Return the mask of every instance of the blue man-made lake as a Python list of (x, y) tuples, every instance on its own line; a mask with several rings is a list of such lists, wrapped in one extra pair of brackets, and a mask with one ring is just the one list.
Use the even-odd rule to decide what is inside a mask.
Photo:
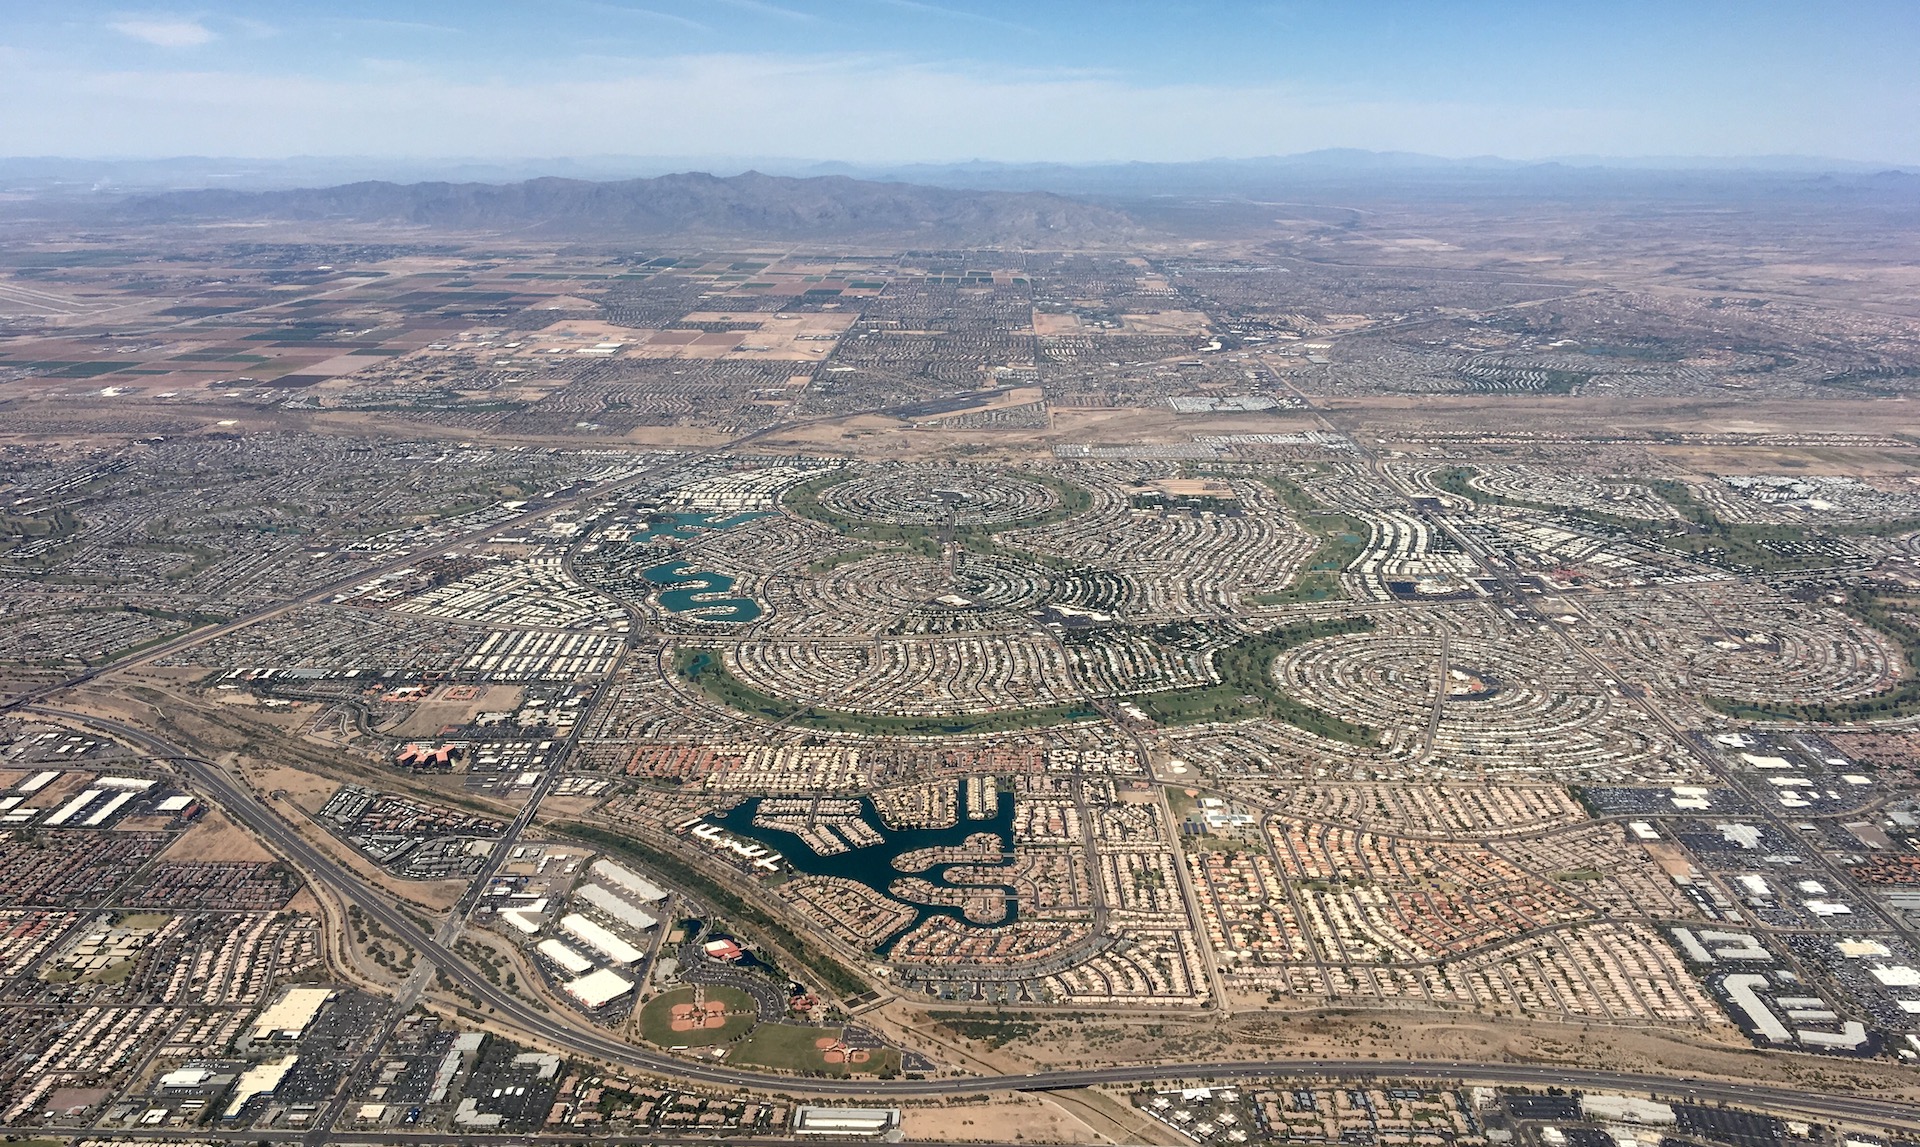
[(691, 539), (703, 531), (727, 529), (768, 515), (766, 511), (751, 511), (722, 516), (702, 513), (677, 513), (657, 516), (634, 530), (629, 538), (630, 543), (638, 544), (670, 538)]
[(696, 570), (687, 562), (671, 560), (642, 571), (642, 576), (654, 584), (670, 587), (661, 591), (657, 598), (663, 607), (675, 613), (684, 613), (704, 620), (724, 622), (751, 622), (764, 614), (759, 604), (750, 598), (730, 595), (735, 583), (733, 578), (711, 571)]
[[(982, 885), (952, 883), (946, 874), (953, 867), (978, 867), (976, 863), (938, 864), (923, 872), (908, 874), (894, 868), (895, 858), (923, 849), (961, 847), (970, 835), (987, 834), (998, 837), (1003, 855), (1011, 856), (1014, 801), (1003, 796), (994, 815), (985, 819), (971, 819), (963, 788), (959, 818), (951, 828), (888, 829), (869, 799), (861, 798), (861, 818), (884, 842), (827, 856), (818, 855), (796, 834), (779, 829), (757, 827), (753, 822), (762, 800), (755, 797), (712, 819), (737, 836), (752, 839), (781, 852), (795, 871), (808, 875), (844, 878), (856, 881), (916, 911), (913, 922), (876, 950), (884, 955), (896, 941), (932, 916), (943, 915), (967, 923), (960, 907), (902, 901), (890, 892), (891, 883), (902, 876), (916, 875), (936, 887), (946, 889), (975, 889)], [(1019, 919), (1019, 906), (1010, 886), (1000, 886), (1008, 897), (1005, 924)]]
[[(670, 611), (709, 621), (736, 623), (752, 622), (763, 615), (763, 608), (751, 598), (732, 594), (736, 580), (715, 571), (699, 570), (689, 562), (673, 559), (641, 571), (648, 582), (667, 587), (659, 595), (660, 604)], [(709, 514), (683, 513), (670, 515), (650, 522), (634, 531), (629, 542), (637, 544), (670, 539), (690, 539), (705, 531), (726, 529), (767, 515), (756, 511), (717, 517)]]

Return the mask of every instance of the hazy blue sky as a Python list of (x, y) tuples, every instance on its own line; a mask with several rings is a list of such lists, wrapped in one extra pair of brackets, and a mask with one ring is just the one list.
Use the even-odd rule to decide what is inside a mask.
[(1186, 159), (1353, 147), (1465, 156), (1813, 154), (1875, 161), (1920, 162), (1920, 0), (1842, 0), (1826, 3), (1533, 0), (1529, 2), (1183, 2), (1179, 0), (443, 0), (261, 0), (154, 7), (74, 0), (6, 0), (0, 7), (0, 155), (391, 155), (508, 157), (627, 154), (783, 156), (861, 161)]

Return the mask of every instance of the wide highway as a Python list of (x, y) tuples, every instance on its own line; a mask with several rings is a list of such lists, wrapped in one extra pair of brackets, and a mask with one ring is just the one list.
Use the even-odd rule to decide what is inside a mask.
[(231, 817), (245, 824), (314, 879), (350, 897), (382, 925), (439, 968), (498, 1021), (550, 1045), (639, 1072), (733, 1088), (855, 1098), (919, 1097), (1011, 1091), (1046, 1091), (1165, 1080), (1228, 1080), (1281, 1076), (1342, 1082), (1386, 1078), (1469, 1084), (1503, 1084), (1622, 1091), (1696, 1102), (1733, 1104), (1816, 1118), (1872, 1122), (1892, 1130), (1920, 1130), (1920, 1105), (1888, 1098), (1811, 1091), (1781, 1086), (1552, 1065), (1433, 1060), (1291, 1058), (1170, 1064), (1151, 1063), (1006, 1075), (877, 1080), (794, 1077), (693, 1061), (645, 1049), (539, 1010), (494, 985), (484, 974), (427, 932), (351, 870), (318, 849), (272, 809), (219, 766), (126, 723), (34, 704), (29, 711), (99, 730), (174, 763)]

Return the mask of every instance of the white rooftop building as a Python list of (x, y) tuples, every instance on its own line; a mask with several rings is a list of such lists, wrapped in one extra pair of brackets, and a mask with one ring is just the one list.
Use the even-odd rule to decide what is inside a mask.
[(881, 1137), (899, 1125), (900, 1117), (899, 1109), (838, 1108), (803, 1105), (796, 1108), (792, 1124), (793, 1133), (800, 1136), (842, 1136)]
[(630, 965), (638, 962), (644, 954), (606, 928), (579, 913), (573, 913), (561, 918), (559, 923), (562, 930), (616, 963)]
[(632, 990), (633, 982), (608, 969), (600, 969), (565, 984), (565, 990), (589, 1008), (597, 1008), (622, 997)]
[(335, 994), (334, 989), (323, 987), (294, 987), (288, 989), (280, 998), (261, 1013), (252, 1026), (251, 1035), (252, 1040), (298, 1040), (321, 1009)]

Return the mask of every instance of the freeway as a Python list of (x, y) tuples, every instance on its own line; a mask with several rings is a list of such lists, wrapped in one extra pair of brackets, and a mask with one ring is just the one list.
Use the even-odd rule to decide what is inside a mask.
[(689, 460), (683, 456), (610, 482), (603, 483), (566, 498), (545, 500), (542, 504), (517, 515), (407, 552), (378, 566), (360, 569), (311, 589), (294, 597), (210, 626), (202, 625), (130, 656), (86, 668), (73, 676), (33, 687), (0, 703), (0, 713), (28, 707), (56, 694), (87, 683), (106, 674), (153, 661), (249, 627), (301, 606), (321, 602), (364, 583), (402, 570), (423, 560), (534, 522), (558, 510), (610, 495), (616, 490)]
[(1559, 1065), (1427, 1060), (1293, 1058), (1172, 1064), (1151, 1063), (1007, 1075), (878, 1080), (801, 1078), (695, 1062), (641, 1048), (532, 1006), (495, 986), (480, 971), (363, 882), (358, 875), (318, 849), (258, 797), (214, 763), (188, 753), (150, 733), (113, 720), (41, 706), (30, 707), (37, 714), (83, 725), (122, 739), (176, 764), (231, 816), (249, 827), (313, 878), (352, 898), (363, 910), (445, 973), (500, 1021), (550, 1046), (640, 1072), (732, 1088), (841, 1097), (922, 1097), (1007, 1091), (1034, 1092), (1170, 1080), (1288, 1077), (1350, 1082), (1383, 1078), (1469, 1084), (1553, 1086), (1647, 1094), (1705, 1103), (1729, 1103), (1792, 1114), (1920, 1132), (1920, 1105), (1894, 1099), (1812, 1091), (1777, 1085), (1688, 1078)]

